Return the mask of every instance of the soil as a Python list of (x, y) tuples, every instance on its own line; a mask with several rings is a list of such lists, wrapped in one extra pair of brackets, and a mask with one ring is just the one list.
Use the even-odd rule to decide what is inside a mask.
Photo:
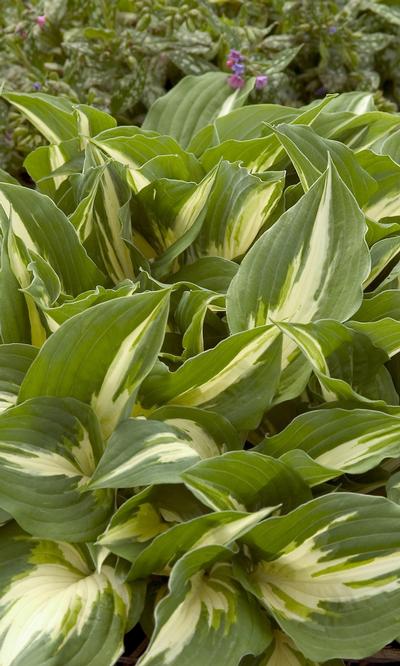
[(376, 666), (384, 664), (390, 664), (400, 666), (400, 645), (396, 644), (383, 649), (375, 655), (369, 658), (357, 661), (349, 661), (351, 660), (345, 662), (347, 666)]

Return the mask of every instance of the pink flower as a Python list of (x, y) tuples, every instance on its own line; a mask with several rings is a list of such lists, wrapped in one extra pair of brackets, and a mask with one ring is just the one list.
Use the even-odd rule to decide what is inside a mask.
[(264, 75), (260, 75), (256, 77), (255, 86), (256, 89), (259, 90), (263, 89), (267, 84), (268, 82), (268, 76)]
[(44, 15), (39, 15), (36, 20), (37, 25), (41, 28), (43, 28), (46, 22), (46, 16)]
[(235, 62), (232, 58), (228, 58), (226, 62), (226, 65), (230, 68), (232, 68), (235, 63)]
[(232, 89), (240, 89), (244, 86), (245, 82), (243, 78), (240, 75), (234, 74), (228, 77), (228, 83)]

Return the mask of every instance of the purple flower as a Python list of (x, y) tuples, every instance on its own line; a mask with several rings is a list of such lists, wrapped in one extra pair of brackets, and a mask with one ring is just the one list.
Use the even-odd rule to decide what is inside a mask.
[(244, 65), (239, 63), (235, 63), (232, 67), (233, 72), (238, 75), (243, 75), (245, 71), (245, 67)]
[(239, 62), (243, 60), (243, 56), (242, 56), (241, 52), (235, 49), (231, 49), (230, 54), (229, 52), (228, 58), (233, 59), (231, 60)]
[(44, 15), (39, 15), (36, 20), (37, 25), (41, 28), (43, 28), (46, 22), (46, 16)]
[(34, 90), (38, 91), (39, 90), (41, 89), (41, 85), (40, 82), (34, 82), (33, 85)]
[(324, 86), (322, 86), (315, 90), (315, 95), (321, 97), (326, 95), (327, 91), (326, 87)]
[(240, 75), (234, 74), (228, 77), (228, 83), (232, 89), (240, 89), (244, 86), (245, 82), (243, 78)]
[(256, 77), (255, 86), (256, 89), (259, 90), (263, 89), (267, 84), (268, 82), (268, 76), (266, 75), (260, 75)]
[(336, 26), (332, 25), (333, 26), (329, 26), (327, 30), (328, 34), (330, 34), (332, 35), (336, 33), (338, 29)]

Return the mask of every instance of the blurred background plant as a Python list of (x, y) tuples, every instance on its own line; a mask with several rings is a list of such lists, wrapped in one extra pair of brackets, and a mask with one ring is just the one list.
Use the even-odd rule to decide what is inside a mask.
[[(74, 101), (93, 104), (115, 116), (120, 124), (140, 124), (149, 106), (184, 76), (219, 69), (230, 72), (226, 62), (230, 49), (238, 49), (243, 56), (246, 75), (269, 77), (253, 94), (255, 100), (298, 106), (328, 92), (360, 89), (374, 91), (379, 109), (394, 110), (400, 101), (400, 8), (398, 0), (210, 0), (15, 0), (0, 0), (0, 77), (6, 89), (31, 92), (38, 91), (66, 96)], [(0, 103), (0, 167), (21, 176), (23, 157), (42, 141), (16, 111)]]

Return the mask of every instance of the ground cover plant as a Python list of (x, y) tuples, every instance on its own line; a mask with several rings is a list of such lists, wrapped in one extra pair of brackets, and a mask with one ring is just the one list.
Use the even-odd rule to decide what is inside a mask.
[(327, 97), (302, 108), (246, 103), (254, 80), (234, 92), (222, 84), (225, 74), (216, 72), (185, 79), (153, 105), (142, 127), (117, 126), (111, 115), (43, 94), (6, 93), (3, 99), (24, 114), (49, 143), (32, 151), (24, 164), (38, 189), (24, 188), (5, 172), (0, 172), (1, 254), (0, 287), (0, 510), (0, 664), (112, 666), (122, 652), (124, 635), (139, 623), (146, 637), (140, 666), (223, 664), (227, 666), (340, 665), (344, 660), (365, 658), (400, 636), (400, 421), (398, 364), (400, 348), (400, 116), (375, 109), (372, 94), (357, 92)]
[[(28, 92), (35, 90), (68, 97), (77, 103), (89, 103), (113, 114), (120, 124), (140, 124), (151, 103), (185, 76), (220, 70), (228, 74), (227, 56), (231, 48), (242, 51), (247, 76), (259, 75), (267, 77), (267, 83), (254, 94), (254, 102), (271, 102), (299, 106), (327, 92), (359, 90), (376, 91), (376, 102), (385, 109), (399, 104), (399, 59), (400, 15), (397, 0), (254, 0), (248, 3), (237, 0), (121, 0), (111, 2), (95, 0), (36, 0), (4, 1), (0, 2), (0, 81), (5, 81), (8, 88)], [(27, 123), (21, 123), (21, 115), (0, 104), (0, 166), (20, 177), (23, 158), (40, 142), (40, 135), (34, 133)]]

